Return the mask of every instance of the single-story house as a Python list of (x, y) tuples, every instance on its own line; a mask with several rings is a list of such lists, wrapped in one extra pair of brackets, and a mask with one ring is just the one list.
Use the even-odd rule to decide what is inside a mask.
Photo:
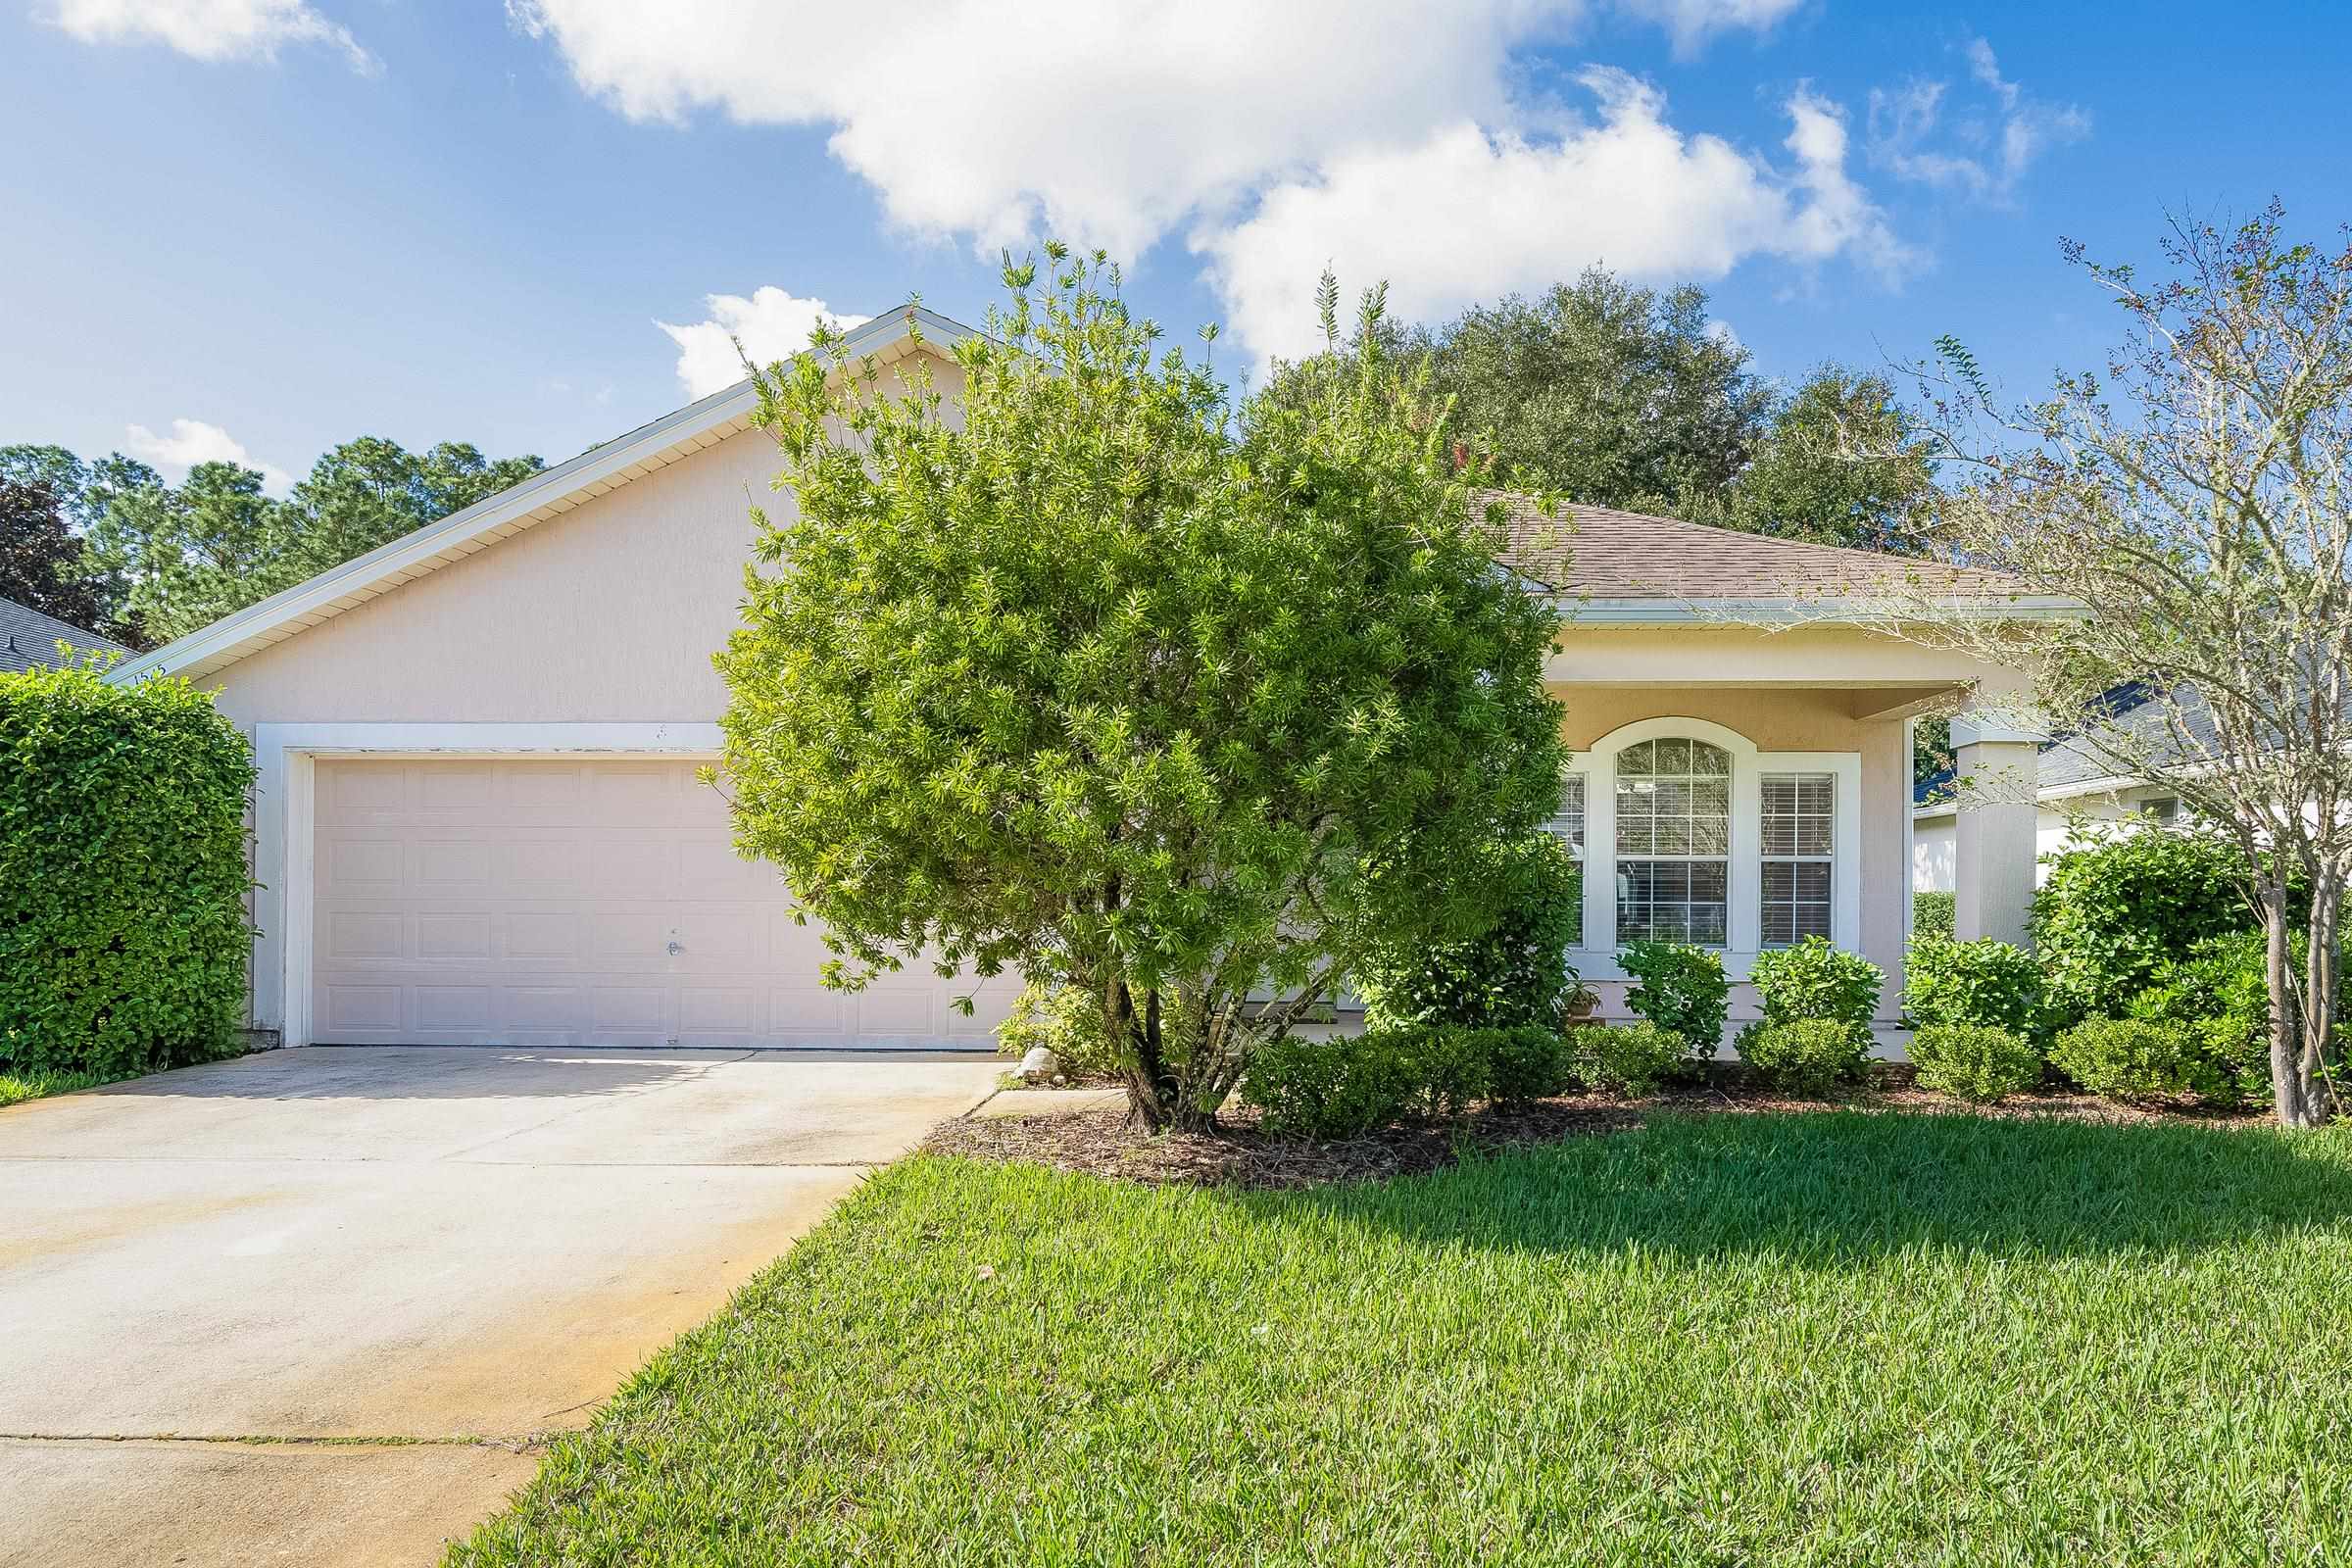
[[(2035, 831), (2037, 861), (2077, 837), (2186, 824), (2182, 802), (2175, 789), (2117, 772), (2116, 764), (2076, 732), (2041, 740), (2035, 771)], [(2162, 701), (2145, 687), (2132, 686), (2106, 693), (2102, 722), (2129, 735), (2129, 755), (2194, 763), (2222, 752), (2211, 715), (2194, 692), (2183, 693), (2178, 702)], [(1915, 892), (1945, 892), (1954, 890), (1957, 819), (1955, 780), (1964, 769), (1948, 767), (1918, 782), (1914, 793), (1912, 881)], [(2036, 864), (2036, 883), (2046, 874), (2046, 866)]]
[(57, 644), (66, 643), (76, 657), (96, 652), (125, 656), (130, 651), (116, 642), (10, 599), (0, 597), (0, 672), (54, 667), (61, 662)]
[[(165, 672), (196, 678), (256, 746), (253, 1023), (289, 1043), (704, 1046), (982, 1044), (1018, 984), (1007, 976), (980, 986), (971, 1017), (950, 1005), (967, 986), (912, 968), (851, 996), (823, 989), (817, 932), (797, 923), (776, 874), (734, 856), (723, 799), (695, 776), (717, 753), (725, 690), (710, 659), (735, 625), (753, 504), (791, 505), (769, 491), (778, 463), (747, 382), (710, 396), (119, 668), (118, 680)], [(1616, 943), (1644, 932), (1720, 946), (1738, 975), (1767, 947), (1817, 931), (1886, 966), (1898, 983), (1909, 907), (1910, 715), (1959, 690), (2006, 686), (2007, 672), (1834, 621), (1839, 591), (1864, 592), (1888, 559), (1583, 507), (1569, 540), (1529, 512), (1511, 564), (1558, 602), (1562, 635), (1549, 666), (1576, 751), (1555, 827), (1580, 845), (1590, 876), (1577, 968), (1617, 1006)], [(1960, 834), (1962, 926), (2015, 933), (2030, 892), (2034, 831), (2030, 808), (1966, 812)], [(971, 329), (912, 307), (858, 327), (849, 346), (887, 367), (921, 353), (951, 404), (960, 373), (944, 353)], [(2031, 738), (1990, 731), (1972, 744), (1980, 766), (2031, 765)], [(2002, 599), (2003, 580), (1958, 572), (1952, 589), (2029, 614), (2051, 608)]]

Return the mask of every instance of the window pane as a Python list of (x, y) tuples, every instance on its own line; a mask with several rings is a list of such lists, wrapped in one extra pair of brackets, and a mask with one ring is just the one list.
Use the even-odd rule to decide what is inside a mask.
[(1786, 945), (1816, 935), (1827, 937), (1831, 932), (1835, 778), (1829, 774), (1768, 775), (1761, 782), (1762, 824), (1761, 909), (1762, 940), (1768, 945)]
[(1729, 752), (1702, 742), (1691, 742), (1692, 759), (1690, 772), (1699, 775), (1728, 778), (1732, 770)]

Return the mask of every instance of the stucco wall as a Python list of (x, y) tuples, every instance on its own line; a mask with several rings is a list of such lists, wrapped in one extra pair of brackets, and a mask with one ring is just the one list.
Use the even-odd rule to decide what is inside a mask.
[[(769, 488), (781, 462), (769, 435), (755, 429), (735, 435), (242, 660), (217, 674), (221, 711), (248, 728), (256, 722), (716, 721), (726, 693), (710, 660), (734, 628), (753, 536), (752, 506), (787, 515), (793, 500)], [(931, 361), (940, 390), (952, 393), (959, 375), (953, 365)]]

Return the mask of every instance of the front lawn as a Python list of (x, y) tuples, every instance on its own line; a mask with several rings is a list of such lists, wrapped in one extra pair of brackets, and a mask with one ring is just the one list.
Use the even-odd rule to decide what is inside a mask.
[(453, 1564), (1224, 1563), (2244, 1563), (2352, 1560), (2352, 1440), (2342, 1310), (2352, 1268), (2352, 1137), (2188, 1125), (1827, 1112), (1651, 1119), (1644, 1128), (1478, 1158), (1436, 1174), (1293, 1193), (1154, 1188), (1026, 1166), (922, 1156), (883, 1174), (716, 1317), (636, 1376), (589, 1432), (561, 1440), (516, 1506), (451, 1552)]

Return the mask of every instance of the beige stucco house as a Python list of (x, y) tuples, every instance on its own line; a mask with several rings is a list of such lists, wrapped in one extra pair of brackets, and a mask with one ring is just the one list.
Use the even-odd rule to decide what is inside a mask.
[[(722, 798), (694, 776), (717, 752), (725, 691), (710, 661), (734, 625), (754, 505), (790, 505), (769, 491), (778, 463), (743, 383), (609, 442), (502, 494), (118, 668), (117, 680), (169, 671), (219, 689), (219, 708), (253, 738), (256, 760), (253, 1022), (288, 1043), (694, 1046), (983, 1044), (1017, 983), (989, 981), (968, 1018), (950, 1004), (969, 985), (909, 971), (850, 996), (820, 986), (822, 948), (769, 869), (734, 856)], [(1719, 945), (1737, 975), (1767, 946), (1817, 931), (1887, 967), (1892, 1016), (1908, 918), (1911, 846), (1908, 719), (1953, 693), (2004, 684), (2004, 672), (1834, 621), (1842, 585), (1861, 593), (1884, 559), (1582, 508), (1568, 538), (1530, 515), (1512, 564), (1561, 604), (1561, 639), (1548, 668), (1577, 753), (1554, 828), (1578, 842), (1590, 874), (1577, 967), (1619, 1009), (1615, 943), (1641, 932)], [(2030, 890), (2034, 845), (2032, 808), (1986, 806), (1961, 815), (1956, 835), (1962, 927), (2014, 935)], [(856, 330), (852, 347), (888, 365), (921, 353), (951, 398), (958, 372), (940, 353), (970, 330), (923, 310), (900, 310)], [(1995, 731), (1973, 742), (1979, 768), (2032, 766), (2032, 740)]]

